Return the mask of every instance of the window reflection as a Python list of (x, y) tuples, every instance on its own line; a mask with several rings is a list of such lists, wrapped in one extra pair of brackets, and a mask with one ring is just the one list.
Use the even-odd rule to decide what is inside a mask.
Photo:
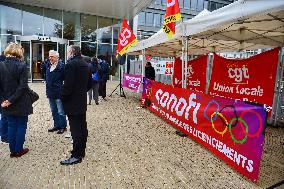
[(81, 44), (81, 51), (82, 55), (92, 57), (96, 56), (97, 43), (83, 42)]
[(138, 20), (138, 24), (142, 26), (145, 25), (146, 21), (145, 12), (141, 12), (140, 14), (139, 12)]
[(81, 39), (82, 41), (86, 41), (95, 42), (96, 40), (96, 32), (95, 32), (97, 28), (97, 17), (95, 16), (85, 15), (81, 15)]
[[(21, 8), (20, 6), (7, 3), (3, 3), (3, 5), (0, 5), (0, 27), (1, 31), (0, 33), (3, 34), (21, 35), (22, 34), (21, 17)], [(14, 16), (11, 16), (12, 15)]]
[(57, 10), (48, 9), (44, 9), (44, 32), (45, 36), (56, 37), (62, 38), (62, 12)]
[(98, 20), (98, 26), (99, 26), (97, 30), (96, 29), (97, 39), (100, 44), (101, 43), (111, 43), (112, 33), (111, 24), (112, 26), (112, 19), (99, 17)]
[(76, 13), (68, 12), (64, 12), (63, 15), (63, 24), (64, 22), (63, 31), (63, 38), (70, 40), (80, 40), (80, 15)]
[(113, 26), (113, 43), (116, 44), (118, 43), (118, 35), (121, 29), (121, 24), (117, 24)]
[(43, 8), (27, 6), (23, 6), (23, 34), (26, 35), (37, 35), (42, 36), (43, 34)]

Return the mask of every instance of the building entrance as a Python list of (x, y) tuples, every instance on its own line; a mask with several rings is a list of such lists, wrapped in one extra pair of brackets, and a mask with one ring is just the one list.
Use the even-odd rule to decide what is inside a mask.
[(58, 38), (47, 37), (37, 36), (19, 36), (18, 40), (21, 44), (24, 49), (24, 61), (27, 67), (27, 68), (29, 75), (29, 80), (33, 82), (34, 81), (40, 81), (44, 79), (45, 79), (45, 73), (42, 73), (42, 66), (48, 59), (49, 52), (50, 50), (54, 50), (59, 52), (60, 60), (64, 61), (65, 63), (66, 57), (66, 50), (67, 40), (62, 39)]

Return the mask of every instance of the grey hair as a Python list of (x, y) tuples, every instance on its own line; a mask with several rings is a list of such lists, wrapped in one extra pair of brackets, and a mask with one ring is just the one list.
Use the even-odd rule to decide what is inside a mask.
[(49, 56), (52, 55), (58, 57), (59, 57), (59, 53), (57, 51), (51, 50), (49, 52)]
[(76, 56), (77, 55), (81, 55), (81, 50), (79, 46), (72, 45), (67, 48), (71, 50), (73, 55)]

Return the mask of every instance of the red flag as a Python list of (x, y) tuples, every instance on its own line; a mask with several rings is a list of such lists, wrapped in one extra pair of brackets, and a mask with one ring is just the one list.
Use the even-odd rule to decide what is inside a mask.
[(127, 50), (134, 46), (138, 43), (138, 39), (137, 41), (136, 37), (130, 27), (127, 23), (126, 19), (124, 19), (122, 24), (122, 28), (120, 33), (119, 34), (118, 44), (116, 58), (118, 55), (118, 54), (122, 56), (123, 55), (127, 52)]
[(178, 0), (167, 0), (167, 6), (165, 18), (164, 23), (163, 30), (170, 39), (172, 38), (175, 33), (175, 22), (181, 19), (181, 17), (179, 5)]

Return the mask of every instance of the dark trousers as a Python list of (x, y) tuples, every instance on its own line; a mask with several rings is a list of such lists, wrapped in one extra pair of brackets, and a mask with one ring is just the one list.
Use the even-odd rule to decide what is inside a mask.
[(80, 158), (85, 157), (85, 152), (87, 140), (88, 133), (87, 126), (86, 118), (86, 114), (82, 114), (80, 115), (67, 115), (68, 117), (70, 128), (71, 134), (73, 141), (73, 149), (71, 152), (71, 157)]
[(28, 119), (28, 116), (7, 116), (8, 124), (8, 139), (10, 151), (12, 153), (17, 153), (22, 152), (25, 139), (26, 132)]
[(99, 88), (99, 95), (103, 97), (101, 98), (105, 98), (106, 96), (106, 81), (100, 81)]

